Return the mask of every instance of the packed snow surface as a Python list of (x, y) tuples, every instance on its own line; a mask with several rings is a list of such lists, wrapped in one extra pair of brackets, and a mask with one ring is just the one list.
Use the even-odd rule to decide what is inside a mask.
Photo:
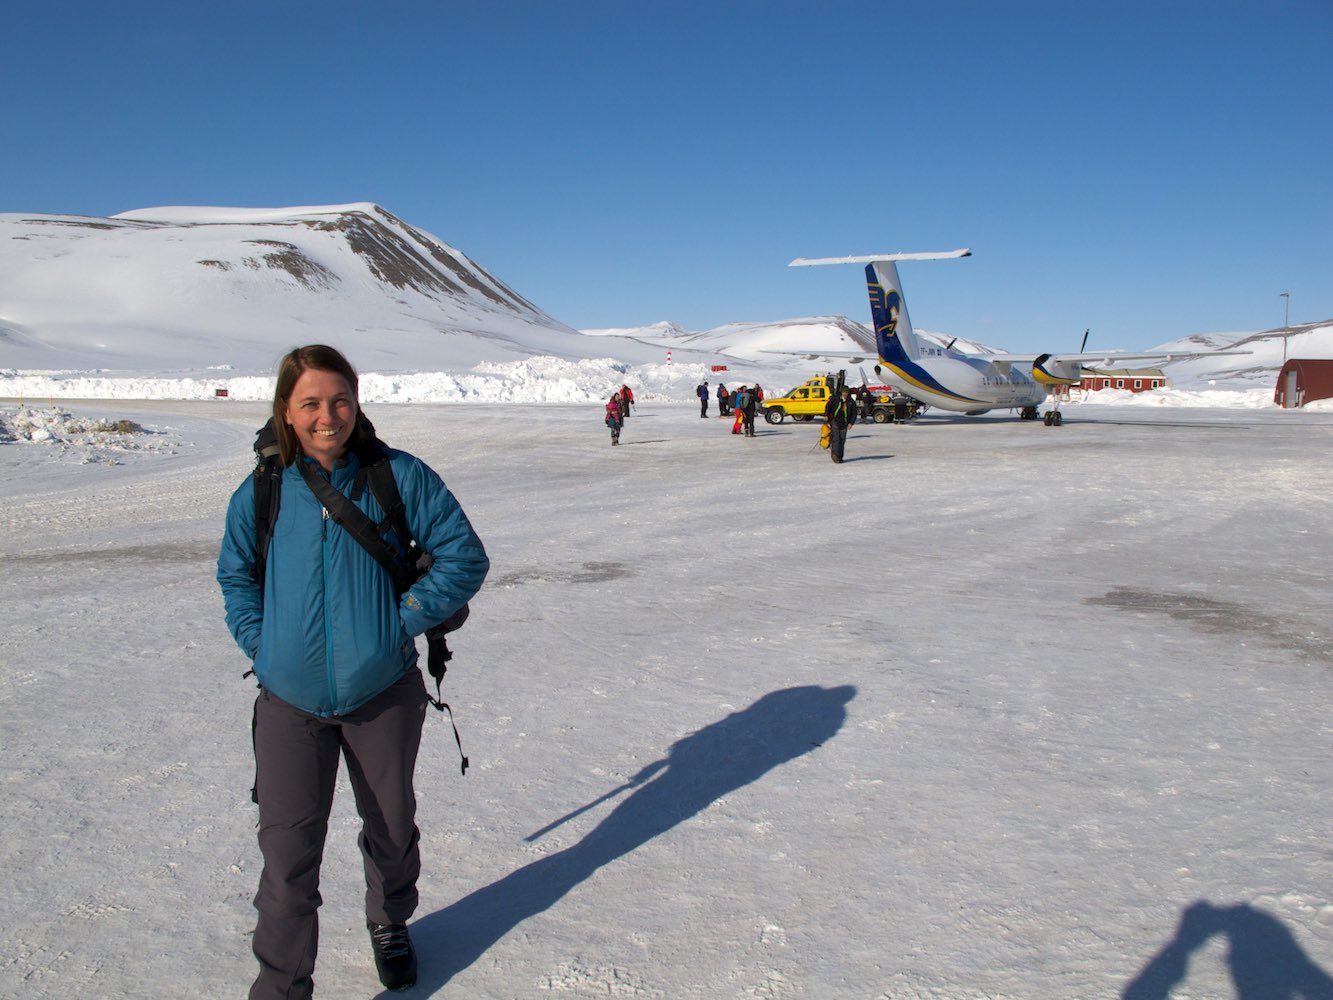
[[(997, 998), (1309, 998), (1333, 996), (1332, 667), (1329, 627), (1333, 413), (1203, 405), (1187, 406), (1081, 404), (1059, 429), (1000, 415), (854, 427), (842, 467), (817, 448), (817, 425), (761, 425), (751, 440), (689, 403), (643, 402), (613, 450), (596, 405), (367, 405), (383, 436), (439, 469), (487, 543), (494, 568), (454, 646), (446, 687), (473, 767), (463, 779), (446, 720), (429, 720), (418, 775), (424, 872), (414, 930), (422, 974), (408, 997), (897, 1000)], [(226, 631), (214, 571), (226, 500), (247, 473), (263, 402), (30, 401), (1, 405), (0, 735), (6, 836), (0, 842), (0, 996), (20, 999), (242, 996), (255, 971), (248, 945), (257, 875), (247, 663)], [(356, 812), (343, 779), (325, 853), (317, 995), (332, 1000), (379, 994), (364, 926)]]
[[(839, 468), (817, 447), (817, 424), (760, 425), (752, 440), (698, 414), (695, 385), (746, 382), (780, 393), (830, 366), (766, 351), (863, 351), (870, 331), (843, 316), (740, 323), (694, 333), (669, 323), (579, 333), (541, 311), (462, 253), (369, 203), (288, 209), (150, 208), (111, 218), (0, 215), (0, 435), (0, 802), (8, 833), (0, 842), (0, 998), (232, 998), (247, 990), (257, 873), (247, 663), (226, 631), (214, 571), (226, 500), (252, 467), (251, 441), (269, 406), (276, 360), (294, 344), (325, 341), (345, 350), (362, 374), (360, 396), (384, 437), (439, 469), (485, 539), (494, 568), (460, 633), (446, 687), (473, 767), (463, 779), (446, 721), (428, 725), (418, 776), (424, 871), (414, 928), (422, 979), (409, 996), (817, 1000), (1333, 998), (1332, 692), (1329, 620), (1332, 400), (1289, 411), (1273, 407), (1274, 378), (1285, 357), (1333, 358), (1333, 324), (1186, 337), (1162, 349), (1251, 351), (1165, 365), (1170, 390), (1073, 395), (1059, 429), (998, 414), (855, 427)], [(326, 848), (317, 995), (334, 1000), (378, 994), (364, 926), (356, 812), (343, 780)], [(614, 450), (601, 420), (601, 402), (626, 382), (640, 402)], [(931, 341), (986, 353), (987, 345), (917, 330)]]

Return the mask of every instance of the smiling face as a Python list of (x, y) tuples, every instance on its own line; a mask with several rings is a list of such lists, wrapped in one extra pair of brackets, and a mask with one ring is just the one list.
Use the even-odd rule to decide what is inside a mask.
[(355, 427), (358, 404), (351, 386), (341, 374), (321, 369), (307, 369), (298, 378), (287, 401), (284, 417), (293, 430), (304, 454), (316, 460), (326, 471), (331, 471), (335, 462), (344, 456)]

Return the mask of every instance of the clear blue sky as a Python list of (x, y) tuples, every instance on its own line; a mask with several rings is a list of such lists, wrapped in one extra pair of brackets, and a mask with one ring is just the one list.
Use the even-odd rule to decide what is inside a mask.
[(233, 0), (0, 0), (0, 211), (105, 215), (155, 205), (283, 206), (373, 201), (460, 249), (559, 319), (580, 328), (676, 322), (690, 329), (836, 313), (868, 321), (859, 268), (786, 268), (792, 257), (973, 248), (969, 259), (902, 266), (914, 324), (1015, 350), (1073, 350), (1089, 326), (1092, 346), (1140, 348), (1196, 332), (1280, 327), (1288, 290), (1292, 323), (1333, 318), (1333, 9), (1331, 0), (1080, 2), (1076, 0), (808, 0), (441, 0), (437, 2)]

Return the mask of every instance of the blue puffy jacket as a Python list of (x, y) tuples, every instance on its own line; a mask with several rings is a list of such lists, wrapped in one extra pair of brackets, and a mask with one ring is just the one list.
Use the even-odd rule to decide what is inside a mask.
[[(273, 528), (262, 597), (251, 573), (257, 556), (253, 478), (248, 476), (230, 499), (216, 576), (223, 592), (227, 625), (243, 651), (253, 659), (258, 683), (278, 698), (315, 715), (327, 717), (349, 713), (390, 686), (418, 662), (413, 637), (450, 616), (476, 595), (490, 567), (484, 548), (459, 504), (433, 470), (409, 453), (388, 449), (390, 464), (406, 509), (407, 524), (421, 547), (434, 558), (429, 572), (398, 599), (388, 574), (352, 536), (328, 517), (294, 465), (283, 470), (279, 515)], [(336, 489), (350, 497), (360, 462), (351, 452), (329, 476)], [(367, 487), (356, 504), (378, 523), (385, 516)]]

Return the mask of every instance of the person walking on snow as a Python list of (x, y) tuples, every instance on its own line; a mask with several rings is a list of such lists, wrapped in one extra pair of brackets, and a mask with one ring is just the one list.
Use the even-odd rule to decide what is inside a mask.
[(732, 430), (732, 434), (741, 434), (744, 417), (744, 409), (745, 403), (748, 398), (748, 389), (743, 383), (735, 392), (732, 398), (732, 407), (735, 417)]
[[(477, 593), (489, 570), (487, 554), (461, 507), (437, 474), (417, 457), (380, 445), (359, 406), (357, 373), (338, 350), (311, 344), (289, 352), (280, 362), (272, 410), (278, 441), (282, 495), (266, 552), (258, 552), (255, 476), (248, 474), (229, 502), (217, 568), (228, 628), (252, 665), (259, 687), (252, 724), (259, 845), (264, 862), (254, 903), (259, 916), (251, 944), (260, 969), (249, 993), (250, 1000), (312, 998), (317, 947), (320, 869), (341, 756), (345, 760), (362, 826), (358, 842), (364, 859), (366, 920), (380, 982), (394, 990), (416, 983), (416, 956), (406, 924), (418, 904), (419, 853), (414, 772), (428, 699), (413, 636), (437, 634)], [(329, 517), (314, 488), (330, 487), (376, 521), (382, 513), (371, 489), (362, 489), (364, 469), (386, 460), (402, 500), (407, 530), (430, 558), (430, 567), (400, 596), (387, 571), (353, 534)], [(405, 551), (410, 540), (390, 535)]]
[(847, 430), (856, 422), (856, 403), (850, 399), (850, 387), (843, 385), (840, 392), (828, 401), (825, 410), (826, 421), (829, 431), (829, 448), (831, 459), (836, 464), (842, 464)]
[(720, 383), (716, 391), (716, 396), (720, 417), (725, 417), (729, 412), (729, 402), (730, 396), (724, 384)]
[(619, 444), (619, 438), (623, 425), (623, 401), (620, 393), (615, 393), (606, 405), (605, 410), (605, 422), (611, 433), (611, 443), (614, 447)]
[(708, 381), (704, 381), (697, 387), (696, 392), (701, 404), (701, 418), (706, 418), (709, 399)]
[(740, 399), (740, 406), (742, 417), (742, 428), (744, 436), (755, 437), (754, 423), (758, 396), (758, 387), (751, 388), (743, 387)]
[(631, 412), (631, 408), (634, 401), (634, 397), (631, 388), (626, 384), (622, 386), (620, 391), (621, 403), (621, 416), (622, 422), (627, 419)]

